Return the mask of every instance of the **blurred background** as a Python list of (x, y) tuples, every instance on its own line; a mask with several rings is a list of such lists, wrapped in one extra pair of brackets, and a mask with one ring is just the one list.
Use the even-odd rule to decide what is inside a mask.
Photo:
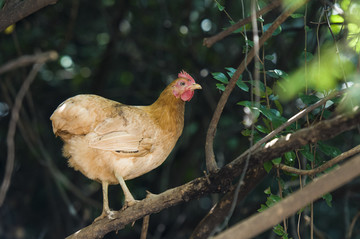
[[(204, 175), (205, 165), (204, 145), (207, 128), (221, 93), (221, 88), (211, 73), (225, 71), (225, 67), (237, 68), (245, 56), (246, 43), (241, 32), (236, 32), (209, 48), (203, 46), (203, 39), (219, 32), (250, 13), (250, 1), (214, 1), (210, 0), (180, 1), (147, 0), (127, 1), (104, 0), (100, 1), (62, 0), (33, 14), (0, 33), (0, 65), (22, 56), (53, 50), (59, 53), (59, 58), (44, 65), (39, 72), (24, 99), (15, 138), (15, 162), (9, 190), (4, 203), (0, 209), (0, 238), (63, 238), (88, 225), (102, 212), (102, 193), (100, 184), (90, 180), (67, 166), (67, 161), (61, 154), (62, 141), (53, 135), (49, 117), (59, 104), (66, 99), (77, 94), (92, 93), (130, 105), (148, 105), (155, 101), (162, 90), (174, 79), (181, 70), (187, 70), (203, 88), (186, 106), (184, 131), (175, 148), (163, 165), (147, 174), (127, 182), (128, 186), (135, 198), (141, 200), (146, 196), (145, 189), (156, 194)], [(291, 72), (303, 63), (304, 42), (307, 37), (307, 51), (315, 54), (319, 43), (334, 42), (326, 24), (316, 24), (325, 8), (321, 1), (312, 1), (307, 8), (308, 33), (304, 35), (304, 17), (288, 19), (283, 25), (281, 33), (271, 38), (265, 45), (265, 53), (274, 57), (266, 63), (267, 69), (280, 69), (285, 72)], [(358, 180), (332, 193), (332, 208), (323, 199), (315, 204), (315, 224), (322, 238), (343, 238), (350, 226), (351, 220), (360, 209), (360, 181)], [(202, 198), (164, 210), (157, 214), (151, 215), (148, 238), (187, 238), (221, 195), (207, 195)], [(219, 124), (215, 141), (215, 150), (219, 167), (231, 161), (249, 147), (249, 139), (244, 135), (243, 108), (237, 102), (251, 99), (249, 93), (236, 87), (229, 100)], [(0, 175), (2, 181), (5, 170), (7, 151), (6, 139), (12, 106), (17, 93), (32, 67), (28, 66), (0, 75)], [(266, 200), (265, 189), (272, 185), (276, 194), (276, 173), (270, 172), (266, 178), (246, 199), (236, 210), (231, 220), (230, 225), (256, 212)], [(350, 131), (329, 142), (344, 151), (360, 143), (357, 131)], [(140, 238), (141, 220), (116, 233), (111, 233), (105, 238)], [(110, 208), (118, 210), (122, 207), (123, 194), (119, 185), (109, 187)], [(295, 100), (282, 104), (282, 114), (288, 118), (299, 111)], [(264, 24), (270, 23), (282, 12), (280, 8), (263, 16)], [(349, 51), (355, 66), (358, 62), (357, 53), (348, 46), (344, 51)], [(308, 227), (305, 218), (303, 222), (303, 238), (308, 238)], [(270, 230), (258, 238), (278, 238)], [(269, 74), (268, 83), (271, 88), (277, 78)], [(352, 238), (360, 238), (360, 229), (355, 227)], [(253, 67), (249, 65), (249, 72), (243, 75), (243, 81), (248, 80)], [(293, 233), (296, 229), (295, 216), (290, 219)], [(346, 30), (336, 36), (339, 41), (347, 35)], [(259, 7), (265, 6), (269, 1), (259, 1)], [(358, 1), (351, 1), (355, 6), (359, 7)], [(250, 30), (247, 37), (253, 38)], [(286, 182), (292, 181), (287, 177)]]

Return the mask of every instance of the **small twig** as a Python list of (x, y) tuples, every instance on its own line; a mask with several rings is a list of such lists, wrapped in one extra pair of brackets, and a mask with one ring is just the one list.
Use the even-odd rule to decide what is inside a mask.
[(17, 69), (18, 68), (33, 64), (37, 62), (45, 62), (51, 60), (56, 60), (58, 57), (58, 53), (55, 51), (47, 51), (49, 52), (40, 53), (32, 55), (26, 55), (22, 56), (17, 59), (11, 61), (0, 67), (0, 74)]
[[(241, 63), (234, 73), (225, 89), (225, 90), (221, 96), (209, 126), (206, 137), (205, 150), (207, 171), (212, 172), (216, 172), (218, 169), (215, 159), (213, 144), (217, 126), (218, 123), (225, 105), (240, 76), (244, 71), (249, 63), (251, 62), (255, 55), (255, 50), (256, 49), (252, 48), (245, 59)], [(272, 24), (269, 28), (262, 36), (259, 40), (259, 47), (261, 47), (272, 35), (275, 30), (296, 10), (304, 4), (310, 0), (306, 0), (304, 1), (296, 2), (296, 4), (293, 4), (286, 9)]]
[(145, 239), (147, 238), (147, 234), (149, 225), (149, 221), (150, 215), (146, 215), (143, 219), (142, 229), (140, 239)]
[(31, 71), (28, 76), (25, 80), (20, 89), (16, 97), (13, 109), (12, 109), (8, 132), (6, 140), (7, 144), (7, 157), (5, 173), (3, 181), (1, 186), (0, 193), (0, 206), (2, 206), (4, 201), (11, 182), (11, 178), (13, 170), (15, 158), (15, 144), (14, 139), (16, 130), (16, 126), (19, 118), (19, 114), (22, 104), (23, 99), (25, 96), (31, 84), (34, 80), (37, 74), (41, 67), (44, 63), (43, 62), (34, 65)]
[(356, 222), (360, 217), (360, 210), (353, 218), (350, 225), (349, 230), (347, 234), (346, 239), (350, 239), (352, 236), (353, 231), (355, 227)]
[(360, 145), (357, 146), (343, 153), (327, 162), (320, 166), (316, 168), (308, 170), (299, 169), (282, 164), (276, 165), (273, 166), (276, 168), (278, 168), (287, 172), (292, 173), (299, 175), (306, 175), (311, 176), (324, 171), (347, 158), (356, 154), (360, 153)]
[[(204, 38), (203, 45), (209, 48), (214, 44), (229, 35), (236, 30), (247, 24), (251, 22), (251, 17), (248, 17), (243, 19), (231, 26), (225, 30), (209, 38)], [(265, 7), (257, 12), (256, 13), (256, 17), (263, 15), (277, 7), (281, 5), (282, 1), (278, 0), (275, 0)]]

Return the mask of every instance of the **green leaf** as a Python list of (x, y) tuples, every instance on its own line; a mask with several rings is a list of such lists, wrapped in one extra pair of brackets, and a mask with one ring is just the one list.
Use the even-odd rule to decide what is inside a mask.
[(261, 125), (258, 125), (254, 127), (260, 132), (263, 133), (269, 133), (270, 131), (265, 127)]
[[(299, 92), (303, 92), (306, 86), (320, 92), (323, 91), (327, 91), (335, 88), (339, 80), (342, 80), (344, 75), (352, 75), (355, 69), (353, 64), (350, 60), (344, 57), (338, 57), (336, 48), (325, 44), (321, 50), (320, 61), (319, 63), (319, 57), (314, 57), (314, 59), (308, 63), (305, 70), (305, 66), (300, 68), (293, 73), (288, 77), (278, 82), (276, 91), (280, 96), (284, 100), (289, 100), (298, 95)], [(338, 69), (341, 64), (341, 70)], [(307, 82), (303, 79), (308, 79)]]
[(319, 101), (320, 99), (315, 95), (310, 95), (300, 94), (299, 98), (301, 99), (304, 104), (309, 105), (313, 104)]
[(221, 3), (216, 2), (217, 6), (219, 11), (222, 11), (226, 8), (220, 4)]
[(309, 150), (309, 146), (305, 146), (300, 152), (306, 159), (312, 162), (313, 160), (314, 162), (314, 157), (313, 152), (312, 154)]
[(250, 136), (251, 134), (251, 130), (250, 129), (246, 129), (242, 131), (241, 130), (241, 134), (244, 136)]
[(247, 83), (244, 83), (240, 78), (236, 83), (237, 86), (242, 90), (246, 92), (250, 91), (249, 90), (249, 87), (245, 84)]
[(251, 108), (253, 105), (251, 101), (241, 101), (236, 104), (239, 105)]
[[(313, 55), (312, 53), (308, 52), (306, 52), (306, 62), (308, 62), (312, 60), (314, 56)], [(301, 55), (301, 59), (303, 59), (304, 61), (305, 57), (305, 52), (302, 52)]]
[(333, 158), (341, 154), (342, 153), (341, 150), (340, 150), (336, 147), (320, 142), (318, 142), (318, 147), (324, 154)]
[(273, 166), (273, 164), (269, 161), (268, 161), (263, 164), (264, 168), (268, 174), (270, 172)]
[(217, 89), (222, 90), (220, 91), (224, 91), (226, 87), (225, 86), (224, 84), (217, 83), (216, 85)]
[(273, 69), (275, 70), (269, 70), (265, 73), (269, 76), (276, 79), (280, 78), (284, 78), (288, 76), (288, 74), (287, 73), (283, 71), (278, 69)]
[(295, 161), (296, 157), (296, 154), (295, 153), (291, 151), (292, 152), (287, 152), (284, 154), (286, 161), (286, 163), (290, 165), (291, 164)]
[[(272, 34), (274, 36), (275, 36), (281, 33), (282, 29), (280, 25)], [(271, 23), (264, 25), (263, 29), (264, 27), (264, 32), (266, 32), (272, 24), (273, 23)]]
[(283, 112), (283, 108), (279, 100), (275, 100), (274, 102), (276, 107), (282, 116)]
[(267, 209), (269, 208), (265, 205), (263, 204), (262, 203), (260, 209), (256, 210), (259, 212), (262, 212), (266, 210)]
[(216, 73), (212, 73), (212, 74), (214, 78), (215, 79), (221, 82), (221, 83), (228, 84), (229, 80), (228, 82), (228, 79), (224, 73), (220, 72), (214, 72)]
[[(265, 92), (266, 89), (264, 83), (261, 81), (259, 81), (259, 87), (261, 92)], [(249, 82), (254, 88), (255, 86), (255, 82), (252, 80), (250, 80)]]
[(270, 207), (277, 203), (277, 202), (281, 201), (281, 197), (273, 194), (271, 194), (268, 198), (267, 202), (266, 203), (267, 206)]
[(273, 55), (266, 55), (265, 58), (266, 60), (270, 60), (271, 61), (275, 59), (275, 56)]
[(298, 18), (304, 17), (305, 16), (301, 13), (295, 13), (291, 14), (291, 17), (295, 19)]
[(269, 186), (268, 188), (264, 190), (264, 193), (268, 195), (271, 195), (271, 189)]
[(284, 236), (284, 234), (286, 234), (283, 228), (279, 223), (278, 226), (277, 224), (274, 228), (273, 226), (273, 232), (279, 236)]
[(274, 165), (279, 165), (281, 163), (282, 159), (283, 158), (280, 157), (273, 159), (272, 162)]
[[(249, 91), (249, 87), (242, 81), (242, 76), (241, 74), (238, 80), (237, 79), (236, 85), (242, 90), (247, 92)], [(227, 74), (228, 74), (231, 79), (234, 74), (236, 70), (235, 68), (230, 67), (226, 67), (224, 68), (228, 71)]]
[(332, 195), (329, 193), (326, 194), (321, 197), (326, 201), (326, 202), (329, 207), (332, 207)]

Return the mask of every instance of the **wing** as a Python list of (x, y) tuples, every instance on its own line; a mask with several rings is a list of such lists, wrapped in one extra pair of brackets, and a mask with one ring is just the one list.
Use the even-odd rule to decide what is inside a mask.
[(117, 116), (113, 118), (107, 118), (94, 129), (94, 134), (91, 138), (89, 145), (90, 147), (99, 149), (103, 150), (114, 151), (118, 153), (127, 154), (145, 155), (150, 152), (153, 143), (153, 139), (142, 129), (139, 119), (142, 115), (136, 114), (140, 112), (135, 112), (127, 108), (129, 111), (124, 110)]

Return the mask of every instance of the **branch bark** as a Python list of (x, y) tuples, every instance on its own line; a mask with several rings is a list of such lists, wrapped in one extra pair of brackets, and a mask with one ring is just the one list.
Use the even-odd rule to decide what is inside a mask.
[[(216, 162), (215, 157), (213, 146), (217, 125), (218, 123), (225, 105), (240, 76), (245, 70), (247, 66), (252, 60), (255, 55), (255, 50), (252, 48), (241, 63), (234, 73), (225, 89), (225, 90), (221, 96), (212, 118), (210, 122), (206, 137), (205, 150), (207, 171), (212, 172), (216, 172), (218, 169)], [(290, 5), (273, 23), (268, 29), (262, 36), (259, 41), (259, 49), (268, 40), (276, 29), (295, 11), (309, 0), (302, 0), (300, 1), (295, 1), (295, 3)]]
[[(220, 201), (217, 205), (214, 206), (211, 210), (199, 223), (196, 227), (191, 236), (191, 239), (208, 238), (211, 234), (214, 229), (218, 227), (218, 225), (222, 223), (228, 215), (232, 203), (235, 197), (234, 191), (229, 191)], [(292, 117), (286, 122), (271, 132), (243, 153), (238, 157), (236, 159), (244, 158), (252, 152), (256, 151), (260, 148), (266, 143), (277, 135), (283, 130), (313, 110), (321, 106), (321, 105), (325, 105), (327, 101), (344, 94), (345, 90), (341, 90), (332, 93), (326, 97), (320, 100), (314, 104), (309, 106), (298, 113)], [(251, 181), (254, 187), (264, 176), (266, 172), (262, 172), (257, 175), (251, 175)], [(245, 187), (241, 192), (236, 203), (239, 203), (244, 197), (243, 193), (248, 194), (246, 192), (251, 190), (251, 188), (247, 189), (249, 183), (246, 183), (242, 186)], [(258, 171), (264, 171), (262, 166), (259, 164)], [(346, 157), (352, 156), (351, 154)]]
[(277, 204), (261, 213), (256, 214), (213, 238), (216, 239), (244, 238), (242, 239), (252, 238), (256, 236), (279, 223), (310, 203), (319, 198), (323, 195), (336, 189), (360, 175), (360, 156), (355, 156), (343, 165), (327, 174), (324, 175), (316, 179), (311, 183), (302, 189), (292, 194)]
[[(232, 181), (238, 177), (242, 172), (246, 156), (244, 157), (239, 157), (219, 170), (218, 172), (209, 174), (208, 177), (203, 177), (197, 178), (181, 186), (166, 191), (162, 193), (143, 200), (125, 210), (116, 212), (113, 220), (105, 218), (82, 229), (67, 238), (100, 238), (111, 231), (115, 231), (124, 227), (124, 226), (145, 216), (176, 205), (180, 203), (199, 198), (207, 194), (213, 193), (226, 192), (233, 188)], [(264, 147), (259, 149), (252, 153), (249, 163), (249, 168), (246, 174), (247, 181), (258, 177), (262, 172), (261, 168), (264, 162), (280, 156), (286, 152), (299, 148), (307, 144), (334, 137), (343, 132), (354, 128), (360, 119), (360, 111), (350, 115), (343, 114), (337, 116), (332, 119), (323, 121), (311, 127), (303, 129), (270, 142)], [(242, 186), (241, 191), (245, 189)]]
[(28, 16), (37, 11), (49, 5), (51, 5), (56, 4), (58, 0), (23, 0), (25, 1), (20, 1), (16, 4), (8, 7), (5, 6), (1, 11), (0, 9), (0, 32), (4, 30), (9, 26)]

